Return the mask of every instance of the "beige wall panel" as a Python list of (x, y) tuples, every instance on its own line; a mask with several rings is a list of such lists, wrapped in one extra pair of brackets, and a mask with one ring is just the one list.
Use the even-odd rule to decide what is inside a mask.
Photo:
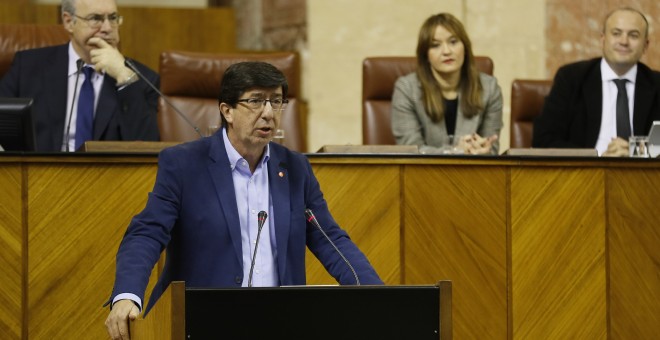
[(565, 339), (569, 338), (592, 339), (605, 339), (607, 334), (605, 246), (605, 204), (604, 171), (596, 169), (573, 169), (522, 168), (511, 171), (511, 272), (512, 328), (515, 339)]
[(20, 339), (22, 330), (22, 319), (23, 265), (21, 261), (23, 257), (22, 202), (22, 178), (20, 165), (3, 164), (0, 168), (0, 339)]
[[(366, 255), (385, 284), (401, 284), (400, 253), (400, 200), (401, 192), (399, 180), (400, 167), (395, 165), (345, 165), (322, 165), (316, 164), (313, 168), (333, 216), (339, 225), (346, 230), (351, 238)], [(306, 258), (307, 266), (308, 284), (336, 284), (336, 280), (329, 275), (308, 249)]]
[(453, 292), (453, 329), (455, 339), (505, 339), (507, 332), (507, 319), (506, 218), (506, 170), (502, 167), (431, 166), (408, 166), (405, 171), (404, 186), (405, 205), (404, 210), (404, 275), (406, 284), (431, 284), (442, 279), (452, 280)]
[(31, 165), (29, 176), (29, 214), (30, 228), (28, 232), (29, 246), (28, 253), (28, 336), (33, 339), (69, 338), (74, 339), (104, 339), (107, 335), (103, 323), (110, 309), (101, 307), (111, 294), (115, 268), (115, 256), (121, 239), (131, 218), (145, 206), (147, 194), (153, 186), (155, 175), (155, 164), (151, 166), (105, 164), (100, 166), (88, 163), (84, 164)]
[(658, 214), (658, 204), (660, 196), (660, 170), (638, 170), (613, 170), (607, 178), (607, 186), (609, 191), (608, 212), (610, 225), (609, 232), (610, 293), (609, 293), (612, 339), (653, 339), (660, 333), (660, 254), (657, 250), (660, 244), (660, 226)]
[(465, 0), (467, 11), (464, 21), (472, 42), (475, 54), (491, 56), (494, 63), (494, 74), (502, 90), (503, 98), (503, 128), (500, 134), (500, 153), (506, 151), (510, 144), (510, 116), (511, 86), (514, 79), (545, 79), (545, 62), (546, 58), (545, 41), (545, 0), (513, 0), (473, 1)]

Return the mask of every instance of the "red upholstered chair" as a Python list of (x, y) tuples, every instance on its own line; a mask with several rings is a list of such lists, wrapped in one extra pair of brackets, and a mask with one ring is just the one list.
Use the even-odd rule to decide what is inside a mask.
[(14, 57), (15, 52), (22, 50), (49, 46), (63, 44), (69, 41), (69, 34), (61, 25), (49, 24), (0, 24), (0, 78), (3, 77), (10, 67)]
[[(306, 152), (304, 121), (302, 114), (302, 102), (300, 98), (300, 63), (298, 55), (293, 52), (253, 53), (225, 53), (219, 54), (177, 51), (166, 51), (161, 54), (159, 71), (161, 79), (161, 91), (168, 97), (172, 104), (188, 117), (203, 133), (209, 125), (221, 125), (221, 120), (218, 105), (218, 98), (221, 78), (227, 67), (237, 62), (258, 60), (270, 63), (283, 72), (288, 82), (288, 95), (289, 103), (282, 115), (281, 128), (285, 130), (285, 146), (292, 150)], [(159, 103), (159, 128), (162, 141), (190, 141), (199, 138), (194, 129), (160, 98)]]
[[(391, 130), (391, 100), (396, 80), (400, 77), (416, 70), (416, 57), (368, 57), (363, 62), (363, 117), (362, 124), (363, 144), (368, 145), (392, 145), (396, 143)], [(481, 56), (475, 56), (477, 68), (482, 72), (492, 75), (494, 66), (492, 61), (489, 57)]]
[(545, 98), (549, 93), (552, 86), (552, 80), (523, 80), (517, 79), (512, 82), (511, 103), (511, 113), (510, 148), (530, 148), (532, 144), (533, 120), (541, 113)]

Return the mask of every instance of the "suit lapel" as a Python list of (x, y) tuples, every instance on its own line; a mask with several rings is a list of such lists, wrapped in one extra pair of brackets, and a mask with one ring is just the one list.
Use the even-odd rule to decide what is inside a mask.
[(583, 89), (586, 102), (586, 110), (587, 114), (586, 121), (587, 126), (585, 139), (586, 141), (586, 145), (595, 145), (600, 131), (602, 115), (602, 79), (600, 69), (600, 59), (596, 59), (595, 63), (592, 63), (591, 68), (588, 72)]
[(96, 109), (94, 120), (93, 139), (96, 140), (100, 140), (105, 133), (117, 105), (117, 96), (116, 81), (111, 77), (105, 74)]
[(652, 81), (650, 81), (648, 71), (640, 64), (638, 64), (638, 69), (635, 87), (633, 115), (633, 135), (644, 135), (648, 134), (650, 126), (648, 122), (648, 118), (651, 113), (652, 108), (652, 104), (655, 98), (657, 91)]
[(44, 86), (48, 89), (45, 93), (45, 100), (48, 102), (47, 107), (47, 122), (54, 122), (54, 126), (49, 126), (48, 129), (54, 132), (50, 133), (51, 138), (49, 145), (55, 146), (54, 151), (59, 151), (63, 142), (66, 117), (69, 113), (67, 110), (68, 66), (68, 43), (59, 47), (52, 67), (46, 68), (44, 75)]
[(231, 168), (223, 140), (221, 134), (217, 134), (211, 138), (211, 146), (209, 152), (208, 170), (214, 186), (225, 219), (225, 223), (228, 227), (235, 253), (237, 258), (242, 266), (242, 252), (240, 222), (236, 200), (236, 197)]
[(288, 249), (288, 243), (290, 231), (291, 211), (289, 175), (287, 159), (282, 148), (271, 143), (270, 146), (270, 157), (268, 164), (269, 181), (270, 193), (273, 204), (273, 210), (275, 225), (275, 231), (278, 257), (277, 258), (280, 281), (285, 277), (286, 269), (286, 256)]

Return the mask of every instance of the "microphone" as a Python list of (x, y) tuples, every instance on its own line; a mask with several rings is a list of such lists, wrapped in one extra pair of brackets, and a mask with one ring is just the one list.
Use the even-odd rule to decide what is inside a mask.
[(257, 240), (256, 238), (254, 253), (252, 257), (252, 260), (249, 273), (248, 283), (248, 287), (252, 287), (252, 281), (253, 271), (255, 264), (257, 250), (259, 243), (260, 236), (262, 229), (267, 217), (267, 213), (264, 211), (260, 211), (258, 214), (258, 227)]
[(351, 271), (356, 281), (356, 285), (360, 286), (361, 285), (357, 274), (353, 267), (343, 254), (334, 243), (328, 236), (324, 231), (319, 223), (311, 209), (305, 209), (305, 213), (308, 222), (312, 223), (323, 235), (329, 242), (336, 251), (347, 265)]
[(191, 127), (192, 127), (200, 137), (204, 137), (203, 136), (199, 128), (182, 112), (175, 106), (170, 101), (170, 100), (141, 73), (133, 62), (126, 57), (124, 64), (130, 69), (134, 72), (150, 86), (153, 90), (157, 92), (160, 96), (166, 103), (169, 106)]
[(70, 111), (69, 113), (67, 127), (64, 140), (66, 147), (65, 149), (67, 153), (70, 151), (69, 148), (70, 128), (74, 105), (76, 98), (78, 87), (77, 85), (79, 80), (79, 76), (84, 63), (83, 59), (78, 59), (76, 62), (77, 71), (76, 74), (76, 78), (74, 87), (74, 91), (72, 99)]

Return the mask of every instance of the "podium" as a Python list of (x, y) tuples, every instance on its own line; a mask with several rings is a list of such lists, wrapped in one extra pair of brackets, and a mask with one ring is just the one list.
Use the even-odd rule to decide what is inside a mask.
[(139, 318), (130, 324), (131, 340), (170, 339), (344, 339), (452, 339), (451, 281), (440, 281), (436, 285), (366, 286), (295, 286), (259, 288), (220, 288), (214, 289), (186, 288), (184, 282), (172, 282), (155, 306), (145, 318)]

